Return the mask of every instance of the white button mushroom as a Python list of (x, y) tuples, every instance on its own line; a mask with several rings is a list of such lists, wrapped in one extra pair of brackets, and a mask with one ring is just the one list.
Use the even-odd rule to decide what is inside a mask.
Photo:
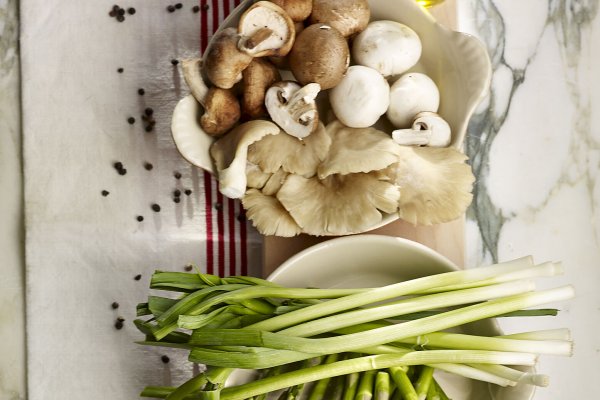
[(447, 122), (436, 113), (432, 112), (422, 112), (416, 115), (411, 129), (403, 129), (392, 131), (392, 137), (395, 142), (401, 145), (425, 145), (431, 147), (447, 147), (451, 141), (451, 129)]
[(386, 114), (391, 123), (397, 128), (409, 128), (415, 115), (423, 111), (437, 112), (439, 105), (440, 97), (438, 88), (431, 78), (424, 74), (420, 73), (407, 73), (399, 78), (391, 87), (390, 93), (389, 106)]
[(394, 21), (385, 20), (381, 20), (370, 23), (365, 30), (354, 39), (352, 49), (352, 55), (356, 63), (376, 69), (385, 76), (389, 76), (401, 74), (405, 72), (416, 64), (420, 58), (422, 49), (421, 42), (418, 36), (412, 29), (405, 25)]
[(331, 90), (329, 96), (332, 109), (339, 120), (346, 126), (356, 128), (363, 128), (371, 126), (385, 113), (389, 106), (390, 94), (390, 88), (388, 83), (379, 72), (371, 68), (358, 65), (348, 67), (347, 73), (338, 85)]

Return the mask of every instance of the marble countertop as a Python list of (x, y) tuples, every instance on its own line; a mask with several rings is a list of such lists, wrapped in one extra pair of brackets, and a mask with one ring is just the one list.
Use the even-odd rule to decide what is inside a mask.
[[(78, 369), (89, 367), (90, 357), (66, 355), (57, 347), (52, 359), (35, 358), (27, 378), (26, 352), (41, 345), (26, 342), (25, 299), (40, 302), (60, 289), (67, 296), (91, 296), (100, 303), (93, 311), (98, 320), (98, 347), (117, 340), (123, 347), (135, 339), (134, 331), (116, 337), (112, 329), (104, 331), (105, 320), (113, 316), (106, 300), (120, 295), (124, 308), (133, 309), (134, 301), (145, 292), (146, 276), (134, 287), (131, 279), (141, 268), (135, 254), (144, 251), (157, 266), (166, 263), (207, 262), (206, 237), (194, 237), (195, 227), (207, 221), (206, 205), (223, 199), (190, 197), (181, 209), (169, 203), (169, 193), (156, 192), (156, 187), (191, 187), (196, 195), (207, 182), (178, 159), (169, 138), (166, 118), (173, 103), (181, 94), (181, 80), (171, 70), (170, 59), (182, 57), (201, 35), (192, 8), (198, 2), (183, 2), (183, 9), (169, 14), (163, 1), (151, 0), (123, 5), (138, 10), (120, 24), (106, 16), (114, 2), (43, 2), (39, 0), (21, 0), (20, 58), (17, 0), (0, 0), (0, 234), (2, 257), (0, 291), (0, 400), (69, 398), (77, 390), (92, 390), (99, 384), (116, 400), (133, 396), (119, 392), (120, 382), (108, 381), (109, 373), (99, 373), (96, 382), (81, 382), (65, 387), (65, 374), (76, 378)], [(538, 261), (562, 260), (566, 273), (558, 282), (574, 284), (578, 297), (561, 309), (559, 324), (571, 327), (576, 345), (572, 358), (542, 357), (538, 370), (551, 376), (551, 387), (538, 389), (534, 399), (599, 398), (600, 390), (594, 383), (600, 363), (600, 310), (600, 117), (600, 20), (597, 1), (532, 0), (527, 2), (506, 2), (487, 0), (457, 0), (457, 24), (460, 30), (476, 35), (487, 45), (493, 65), (493, 78), (490, 96), (483, 102), (469, 125), (466, 149), (477, 177), (473, 203), (467, 213), (466, 234), (467, 268), (530, 254)], [(116, 154), (127, 156), (127, 150), (118, 148), (123, 136), (144, 156), (135, 159), (139, 165), (151, 158), (157, 173), (138, 190), (163, 200), (163, 211), (160, 218), (140, 206), (136, 193), (126, 192), (114, 171), (95, 170), (92, 176), (111, 192), (107, 199), (121, 202), (117, 211), (125, 220), (142, 212), (146, 217), (145, 226), (122, 224), (114, 233), (113, 250), (128, 254), (126, 266), (112, 264), (109, 253), (107, 267), (124, 277), (115, 287), (98, 293), (86, 293), (80, 288), (57, 285), (26, 287), (23, 239), (51, 232), (52, 218), (82, 218), (93, 222), (94, 229), (103, 229), (101, 212), (107, 210), (99, 195), (93, 198), (95, 211), (83, 216), (72, 213), (68, 203), (58, 203), (49, 190), (48, 204), (58, 205), (58, 211), (45, 214), (44, 226), (25, 230), (23, 205), (41, 207), (45, 187), (24, 188), (22, 176), (22, 146), (32, 156), (27, 140), (40, 139), (63, 127), (81, 127), (86, 135), (103, 135), (97, 147), (85, 148), (86, 141), (78, 142), (85, 155), (109, 160)], [(149, 105), (155, 107), (158, 120), (156, 137), (136, 136), (123, 124), (129, 113), (137, 113)], [(49, 186), (58, 181), (68, 191), (87, 181), (89, 175), (70, 170), (72, 181), (56, 177), (62, 170), (29, 163), (24, 169), (45, 175)], [(113, 369), (124, 380), (135, 380), (126, 361), (114, 354), (97, 354), (94, 359), (105, 370)], [(74, 81), (64, 78), (81, 66), (83, 57), (94, 57), (94, 67), (86, 71), (86, 97)], [(47, 239), (62, 249), (92, 231), (74, 225), (72, 236)], [(101, 251), (97, 243), (86, 243), (86, 254), (72, 263), (87, 264)], [(156, 364), (146, 367), (163, 378), (169, 373), (176, 379), (182, 366), (175, 364), (157, 372)], [(31, 254), (26, 263), (39, 265), (56, 260), (51, 254)], [(70, 154), (48, 140), (48, 151), (69, 161)], [(229, 263), (243, 256), (234, 245), (222, 257)], [(46, 109), (57, 110), (55, 118), (40, 122), (34, 117)], [(542, 317), (530, 325), (531, 330), (557, 326)], [(137, 235), (133, 248), (124, 248), (119, 235)], [(67, 102), (45, 85), (72, 93), (74, 101)], [(502, 328), (508, 332), (519, 330), (518, 321), (502, 321)], [(51, 75), (39, 74), (39, 59), (51, 66)], [(86, 279), (95, 279), (92, 267), (75, 271)], [(248, 244), (259, 249), (261, 240), (249, 230)], [(232, 217), (240, 210), (234, 203), (222, 205)], [(61, 303), (52, 303), (44, 310), (50, 319)], [(61, 282), (62, 276), (46, 276), (43, 269), (35, 272), (53, 282)], [(161, 241), (161, 254), (143, 244)], [(155, 68), (155, 75), (140, 77), (135, 72)], [(241, 235), (243, 227), (230, 225), (231, 235)], [(89, 201), (86, 196), (74, 190), (75, 201)], [(45, 326), (27, 323), (28, 334)], [(173, 182), (172, 171), (182, 171), (183, 179)], [(148, 95), (142, 99), (134, 92), (144, 86)], [(133, 166), (128, 176), (143, 176)], [(25, 98), (26, 110), (20, 111), (21, 95)], [(82, 38), (66, 46), (73, 34)], [(121, 76), (115, 71), (124, 65), (127, 71)], [(158, 353), (143, 353), (150, 361)], [(148, 104), (159, 98), (165, 105)], [(237, 3), (231, 0), (221, 13)], [(83, 322), (73, 318), (74, 329)], [(49, 94), (42, 99), (35, 96), (39, 92)], [(168, 36), (166, 46), (157, 45)], [(40, 161), (49, 155), (40, 151)], [(28, 214), (28, 223), (37, 218)]]

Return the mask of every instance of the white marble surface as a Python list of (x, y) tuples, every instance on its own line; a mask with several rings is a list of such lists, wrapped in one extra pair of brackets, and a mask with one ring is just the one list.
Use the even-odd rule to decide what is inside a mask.
[(22, 193), (20, 117), (17, 1), (13, 0), (0, 0), (0, 194), (0, 355), (0, 399), (12, 400), (25, 399), (25, 328), (23, 240), (24, 236), (22, 217), (22, 208), (23, 200)]
[[(600, 328), (600, 254), (600, 183), (598, 175), (600, 159), (600, 79), (600, 20), (597, 1), (537, 0), (517, 2), (458, 0), (460, 29), (478, 35), (489, 47), (494, 67), (493, 92), (471, 123), (467, 145), (478, 179), (474, 201), (467, 224), (468, 266), (530, 254), (538, 260), (563, 260), (567, 273), (559, 282), (574, 283), (579, 297), (566, 306), (558, 318), (536, 320), (528, 329), (559, 325), (572, 327), (576, 345), (575, 355), (570, 359), (543, 357), (538, 370), (551, 376), (551, 387), (537, 390), (536, 399), (600, 398), (600, 390), (593, 379), (600, 376), (600, 337), (592, 333)], [(25, 20), (33, 23), (28, 40), (37, 40), (40, 53), (24, 55), (32, 64), (41, 54), (73, 74), (80, 60), (95, 49), (94, 57), (100, 57), (100, 67), (86, 72), (84, 82), (58, 79), (64, 75), (53, 75), (49, 81), (76, 96), (67, 105), (54, 97), (44, 99), (29, 115), (49, 110), (83, 109), (71, 123), (106, 135), (99, 148), (83, 150), (85, 157), (112, 156), (118, 150), (122, 114), (138, 99), (134, 91), (142, 84), (172, 103), (180, 93), (175, 93), (176, 75), (162, 81), (173, 48), (183, 51), (197, 41), (197, 21), (188, 10), (194, 3), (187, 3), (176, 19), (165, 19), (164, 1), (131, 2), (139, 11), (122, 25), (103, 19), (113, 3), (108, 1), (51, 3), (21, 0), (32, 7)], [(109, 322), (114, 316), (107, 303), (117, 295), (125, 299), (122, 310), (131, 311), (135, 298), (143, 295), (146, 280), (133, 287), (131, 277), (144, 264), (132, 255), (147, 250), (149, 261), (185, 263), (196, 255), (194, 247), (179, 249), (168, 237), (187, 238), (177, 229), (177, 213), (168, 207), (174, 225), (167, 219), (153, 219), (147, 230), (111, 231), (115, 248), (109, 269), (128, 278), (105, 282), (107, 290), (92, 295), (86, 285), (73, 286), (66, 283), (29, 293), (40, 300), (59, 291), (72, 296), (93, 296), (98, 300), (93, 327), (101, 333), (94, 348), (85, 348), (105, 370), (113, 370), (123, 381), (110, 381), (103, 372), (94, 383), (81, 382), (65, 389), (58, 386), (68, 374), (77, 383), (78, 370), (90, 367), (91, 358), (74, 355), (61, 358), (60, 348), (36, 357), (30, 377), (31, 399), (73, 398), (73, 390), (89, 390), (99, 383), (111, 399), (135, 398), (134, 390), (123, 393), (120, 389), (126, 380), (136, 389), (157, 377), (167, 380), (177, 376), (180, 366), (177, 362), (160, 370), (156, 352), (138, 354), (147, 360), (144, 383), (132, 371), (138, 367), (127, 364), (127, 357), (110, 350), (113, 343), (126, 350), (137, 335), (129, 330), (116, 337)], [(16, 0), (0, 0), (0, 182), (4, 196), (0, 196), (3, 262), (0, 268), (0, 399), (25, 399), (25, 366), (21, 202), (19, 117), (18, 112), (18, 61), (16, 57)], [(136, 142), (145, 153), (156, 158), (156, 164), (166, 171), (185, 166), (174, 158), (165, 135), (157, 142)], [(84, 345), (78, 330), (91, 328), (75, 317), (70, 331), (52, 331), (69, 337), (70, 344)], [(47, 76), (25, 75), (25, 87), (31, 99), (36, 89), (48, 84)], [(74, 32), (93, 43), (68, 47), (57, 61), (55, 52)], [(80, 228), (74, 234), (55, 238), (56, 248), (69, 241), (82, 244), (81, 238), (98, 231)], [(125, 205), (109, 209), (129, 218), (138, 202), (133, 194), (121, 197)], [(109, 171), (96, 171), (93, 178), (114, 185), (111, 196), (120, 190), (121, 181)], [(26, 119), (26, 129), (39, 129), (49, 135), (62, 126), (55, 119), (50, 126)], [(89, 263), (99, 252), (93, 243), (85, 243), (86, 255), (69, 263)], [(144, 242), (165, 240), (161, 248), (173, 257), (155, 255)], [(66, 203), (53, 203), (49, 202), (70, 218), (82, 217)], [(142, 191), (149, 194), (156, 185), (171, 185), (166, 177), (147, 182)], [(75, 272), (75, 277), (91, 280), (98, 278), (90, 266)], [(123, 62), (129, 71), (124, 85), (113, 72)], [(96, 205), (89, 219), (100, 223), (106, 205)], [(47, 328), (52, 317), (50, 313), (28, 328)], [(54, 232), (49, 223), (31, 233), (41, 236)], [(161, 64), (152, 77), (135, 73)], [(518, 320), (502, 324), (507, 331), (520, 329)], [(85, 182), (89, 174), (76, 174), (69, 183)], [(172, 40), (167, 47), (154, 47), (166, 36)], [(138, 234), (134, 242), (122, 242), (123, 235)], [(55, 25), (56, 32), (43, 30), (41, 22)], [(47, 147), (60, 153), (60, 146), (48, 140)], [(63, 8), (67, 3), (75, 17), (69, 19)], [(33, 262), (44, 263), (48, 259), (38, 254)], [(186, 172), (185, 179), (194, 182), (192, 172)], [(157, 108), (159, 115), (169, 113), (167, 108)], [(93, 94), (83, 97), (80, 87)], [(110, 75), (103, 75), (102, 68), (110, 68)], [(113, 257), (120, 252), (132, 257)], [(33, 198), (42, 201), (40, 190)], [(96, 36), (83, 37), (93, 30)]]
[[(494, 71), (491, 96), (473, 119), (469, 129), (467, 148), (478, 178), (474, 202), (468, 214), (467, 243), (469, 265), (474, 266), (494, 260), (503, 260), (530, 254), (538, 261), (562, 260), (566, 273), (555, 284), (573, 283), (578, 297), (567, 304), (556, 305), (562, 310), (558, 318), (541, 318), (528, 322), (528, 330), (560, 326), (571, 327), (575, 343), (575, 355), (571, 358), (541, 357), (538, 370), (551, 376), (551, 387), (537, 390), (536, 399), (600, 398), (600, 390), (595, 382), (600, 376), (600, 337), (595, 333), (600, 327), (600, 137), (600, 20), (598, 1), (546, 1), (508, 2), (484, 0), (462, 3), (459, 26), (483, 39), (491, 54)], [(501, 325), (508, 333), (522, 328), (522, 320), (504, 320)]]

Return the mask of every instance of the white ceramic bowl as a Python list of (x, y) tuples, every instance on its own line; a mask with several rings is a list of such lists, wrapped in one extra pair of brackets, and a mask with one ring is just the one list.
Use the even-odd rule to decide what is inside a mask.
[[(430, 14), (413, 0), (370, 0), (371, 20), (394, 20), (411, 27), (420, 37), (422, 44), (422, 55), (417, 65), (411, 71), (425, 72), (436, 83), (440, 91), (440, 107), (438, 112), (450, 125), (452, 132), (451, 146), (457, 148), (462, 146), (469, 120), (476, 107), (487, 92), (491, 78), (491, 64), (485, 48), (479, 40), (467, 34), (449, 30), (436, 22)], [(204, 133), (197, 122), (201, 108), (191, 95), (182, 99), (176, 107), (171, 126), (175, 143), (182, 156), (191, 163), (214, 174), (215, 170), (209, 152), (209, 148), (214, 139)], [(242, 13), (251, 5), (253, 1), (247, 0), (235, 9), (219, 28), (235, 27)], [(366, 230), (375, 229), (398, 219), (398, 214), (384, 214), (382, 221)], [(386, 123), (377, 125), (380, 129), (384, 129)]]
[[(433, 274), (446, 272), (458, 269), (453, 263), (438, 253), (421, 244), (401, 238), (376, 235), (358, 235), (333, 239), (308, 248), (289, 259), (270, 275), (268, 279), (287, 287), (375, 287)], [(504, 388), (447, 374), (438, 374), (441, 384), (451, 398), (457, 400), (529, 400), (534, 396), (535, 387), (528, 385), (521, 385), (511, 388)], [(465, 333), (484, 335), (497, 335), (502, 334), (495, 321), (489, 319), (465, 326), (461, 330)]]

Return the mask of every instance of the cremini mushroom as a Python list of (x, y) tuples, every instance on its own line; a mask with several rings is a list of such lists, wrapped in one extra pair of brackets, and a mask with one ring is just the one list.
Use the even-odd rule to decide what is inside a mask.
[(339, 120), (346, 125), (350, 127), (359, 128), (367, 127), (373, 125), (388, 109), (390, 98), (390, 88), (388, 83), (379, 72), (371, 68), (358, 65), (354, 65), (349, 68), (346, 74), (338, 85), (331, 90), (329, 96), (332, 109)]
[(329, 89), (335, 86), (340, 82), (347, 70), (350, 62), (349, 49), (347, 42), (340, 32), (326, 24), (314, 24), (304, 29), (297, 37), (289, 56), (290, 69), (297, 80), (303, 85), (310, 83), (318, 83), (322, 90)]
[(389, 107), (386, 114), (391, 123), (397, 128), (406, 128), (410, 127), (415, 115), (424, 111), (437, 112), (439, 105), (440, 98), (439, 91), (433, 80), (426, 75), (421, 73), (412, 72), (403, 75), (391, 85)]
[(277, 5), (283, 9), (290, 17), (294, 22), (301, 22), (308, 18), (312, 10), (313, 0), (268, 0)]
[(321, 87), (315, 83), (311, 83), (303, 87), (294, 82), (288, 81), (283, 81), (275, 84), (267, 90), (265, 98), (265, 104), (268, 112), (272, 120), (280, 126), (282, 130), (288, 134), (300, 139), (305, 138), (317, 129), (319, 119), (315, 99)]
[(388, 175), (398, 187), (402, 195), (399, 200), (399, 217), (415, 225), (431, 225), (451, 221), (461, 216), (472, 201), (472, 186), (475, 179), (470, 166), (465, 162), (467, 158), (464, 154), (453, 148), (409, 147), (401, 146), (399, 162), (392, 165), (386, 170)]
[(318, 129), (309, 136), (301, 141), (289, 135), (282, 134), (267, 136), (251, 145), (248, 150), (248, 160), (259, 166), (261, 170), (267, 173), (274, 173), (281, 169), (289, 173), (300, 175), (306, 177), (311, 177), (316, 174), (318, 166), (327, 156), (331, 143), (331, 138), (326, 132), (322, 123), (319, 123)]
[(185, 81), (189, 88), (191, 93), (200, 104), (203, 104), (209, 88), (208, 87), (202, 76), (202, 58), (193, 58), (191, 59), (186, 59), (182, 60), (182, 70)]
[(266, 195), (259, 190), (249, 188), (242, 200), (243, 207), (246, 211), (246, 215), (260, 233), (264, 235), (273, 235), (283, 237), (290, 237), (295, 236), (301, 233), (301, 229), (287, 211), (275, 197)]
[(447, 122), (436, 113), (432, 112), (421, 112), (416, 115), (412, 127), (408, 129), (393, 130), (392, 137), (395, 142), (401, 145), (417, 145), (435, 147), (445, 147), (449, 145), (451, 141), (451, 129)]
[(375, 69), (385, 76), (389, 76), (401, 74), (405, 72), (416, 64), (420, 58), (422, 49), (421, 42), (418, 36), (412, 29), (405, 25), (395, 21), (382, 20), (372, 22), (359, 34), (354, 38), (352, 46), (352, 54), (354, 61), (358, 64), (370, 67)]
[(260, 58), (255, 58), (242, 73), (243, 77), (242, 99), (241, 106), (243, 115), (250, 119), (254, 119), (266, 116), (267, 112), (264, 102), (267, 89), (276, 82), (281, 80), (280, 74), (277, 68), (267, 60)]
[(212, 136), (218, 136), (227, 132), (239, 121), (241, 114), (239, 102), (232, 89), (224, 89), (216, 87), (212, 87), (208, 91), (203, 103), (204, 109), (204, 113), (200, 118), (200, 124), (203, 130), (208, 134)]
[(277, 134), (281, 131), (275, 124), (269, 121), (259, 120), (252, 120), (244, 123), (236, 127), (223, 137), (213, 143), (210, 149), (210, 153), (214, 161), (217, 171), (220, 192), (224, 195), (230, 198), (239, 198), (243, 196), (246, 190), (247, 182), (246, 170), (247, 164), (247, 152), (248, 146), (264, 137), (264, 136)]
[(212, 39), (204, 57), (204, 70), (208, 79), (216, 86), (225, 89), (229, 89), (242, 79), (242, 72), (252, 61), (253, 57), (243, 52), (238, 49), (238, 43), (240, 39), (236, 28), (231, 27), (219, 31)]
[(238, 31), (241, 36), (238, 46), (240, 50), (253, 57), (276, 56), (284, 56), (291, 50), (295, 37), (294, 23), (288, 14), (280, 6), (268, 1), (259, 1), (248, 8), (241, 16), (238, 25)]
[(385, 133), (372, 128), (349, 128), (337, 120), (327, 125), (326, 131), (331, 140), (331, 144), (327, 155), (318, 168), (318, 178), (323, 179), (334, 174), (339, 174), (343, 175), (353, 173), (381, 170), (398, 161), (399, 146)]
[(379, 179), (375, 173), (359, 173), (344, 175), (332, 175), (323, 180), (312, 178), (305, 178), (298, 175), (289, 175), (277, 193), (277, 198), (305, 233), (313, 235), (342, 235), (363, 232), (378, 223), (382, 220), (382, 212), (389, 213), (396, 212), (400, 195), (398, 188), (393, 184)]
[(362, 31), (368, 25), (370, 18), (370, 10), (368, 0), (313, 0), (313, 8), (309, 19), (311, 23), (325, 23), (337, 29), (343, 36), (348, 37)]

